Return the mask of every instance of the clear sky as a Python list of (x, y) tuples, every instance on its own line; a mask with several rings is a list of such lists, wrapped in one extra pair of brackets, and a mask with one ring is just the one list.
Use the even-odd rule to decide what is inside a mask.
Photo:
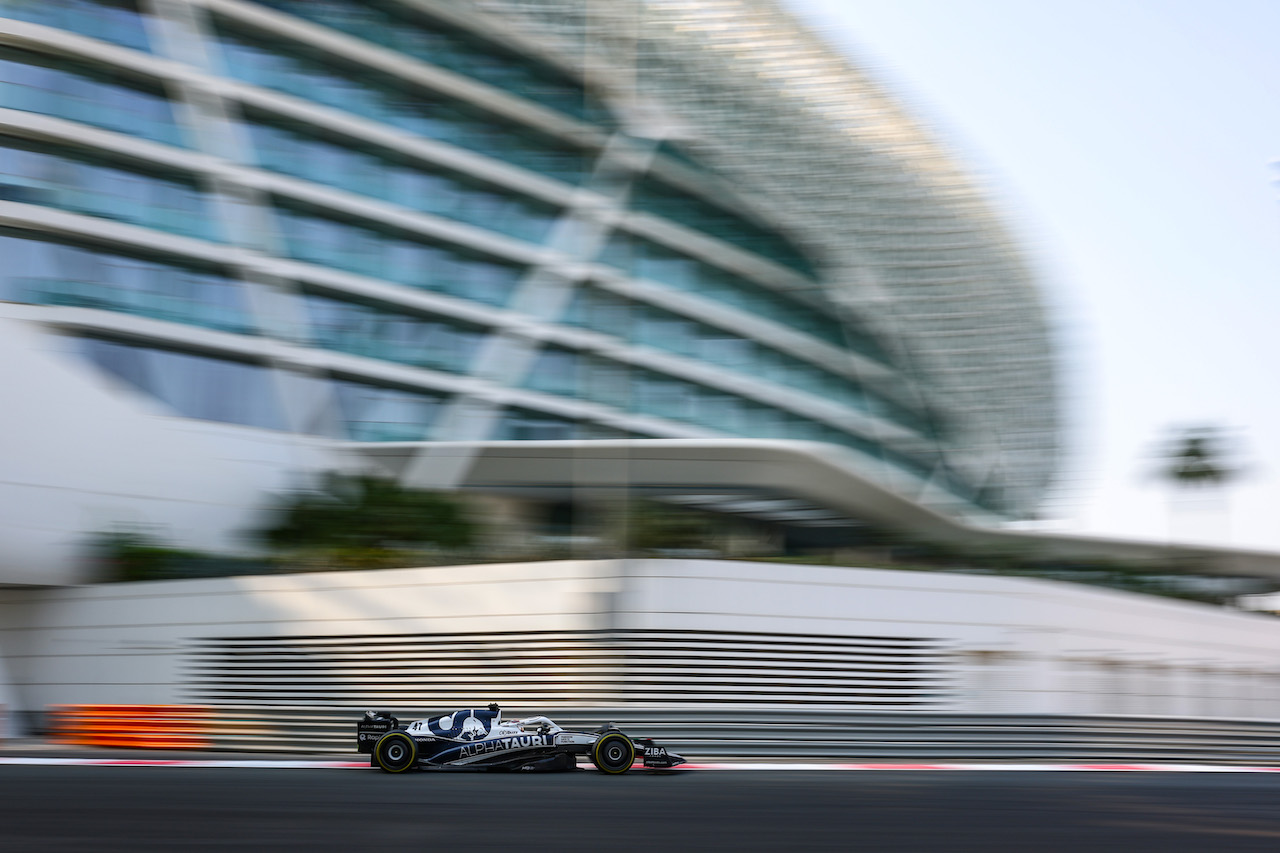
[[(1058, 519), (1052, 529), (1133, 538), (1207, 542), (1280, 551), (1280, 189), (1280, 45), (1280, 3), (1273, 0), (1086, 0), (1064, 5), (1011, 0), (782, 0), (895, 93), (987, 179), (1013, 227), (1026, 240), (1058, 311), (1067, 369), (1070, 454), (1057, 497), (1046, 509)], [(1169, 427), (1189, 423), (1211, 423), (1234, 431), (1248, 475), (1220, 499), (1178, 499), (1146, 473), (1151, 449)]]

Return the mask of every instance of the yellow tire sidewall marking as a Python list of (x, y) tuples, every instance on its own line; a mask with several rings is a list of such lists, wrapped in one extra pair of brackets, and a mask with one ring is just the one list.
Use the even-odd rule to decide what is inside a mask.
[[(409, 736), (402, 732), (396, 732), (388, 735), (378, 742), (375, 748), (376, 756), (380, 768), (387, 772), (394, 773), (404, 772), (410, 769), (416, 764), (417, 752), (416, 742)], [(406, 740), (412, 758), (405, 766), (398, 769), (387, 767), (383, 761), (382, 752), (383, 745), (393, 738)]]
[[(622, 735), (616, 734), (608, 734), (598, 739), (593, 748), (593, 757), (597, 759), (595, 763), (597, 768), (602, 772), (613, 775), (621, 774), (629, 770), (635, 759), (635, 750), (634, 746), (629, 739)], [(614, 739), (623, 741), (629, 749), (631, 754), (631, 759), (625, 766), (615, 770), (607, 769), (601, 765), (604, 763), (599, 760), (601, 756), (601, 747), (609, 741)]]

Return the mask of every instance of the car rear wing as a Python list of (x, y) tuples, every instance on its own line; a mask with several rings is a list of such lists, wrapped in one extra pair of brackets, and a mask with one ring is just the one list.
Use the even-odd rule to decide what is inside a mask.
[(391, 712), (381, 711), (366, 711), (365, 715), (356, 723), (357, 733), (356, 752), (371, 754), (377, 742), (383, 735), (400, 727), (398, 719)]

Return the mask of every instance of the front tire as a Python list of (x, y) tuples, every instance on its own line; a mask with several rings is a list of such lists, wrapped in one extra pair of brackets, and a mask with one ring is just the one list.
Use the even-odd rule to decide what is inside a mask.
[(620, 732), (610, 732), (600, 737), (593, 746), (590, 756), (593, 763), (599, 771), (613, 776), (627, 772), (635, 762), (635, 748), (630, 739)]
[(400, 773), (411, 769), (417, 765), (417, 743), (413, 738), (403, 731), (395, 731), (385, 734), (376, 744), (374, 753), (378, 766), (384, 771), (390, 773)]

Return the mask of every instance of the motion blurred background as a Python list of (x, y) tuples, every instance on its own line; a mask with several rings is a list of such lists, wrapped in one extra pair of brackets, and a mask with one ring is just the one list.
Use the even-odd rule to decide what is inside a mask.
[[(18, 732), (189, 713), (202, 720), (260, 719), (251, 747), (290, 748), (301, 712), (338, 731), (349, 710), (380, 704), (399, 711), (486, 702), (655, 714), (672, 727), (800, 705), (829, 714), (1117, 715), (1272, 720), (1280, 691), (1272, 597), (1280, 572), (1273, 525), (1257, 523), (1256, 496), (1275, 493), (1264, 318), (1278, 249), (1268, 161), (1234, 129), (1276, 78), (1256, 19), (1238, 9), (1200, 30), (1194, 5), (1153, 21), (1132, 6), (1084, 6), (1066, 26), (1047, 13), (989, 4), (982, 18), (944, 4), (834, 4), (748, 0), (5, 0), (0, 16), (0, 430), (0, 696)], [(1237, 481), (1248, 489), (1245, 522), (1231, 523), (1227, 493)]]

